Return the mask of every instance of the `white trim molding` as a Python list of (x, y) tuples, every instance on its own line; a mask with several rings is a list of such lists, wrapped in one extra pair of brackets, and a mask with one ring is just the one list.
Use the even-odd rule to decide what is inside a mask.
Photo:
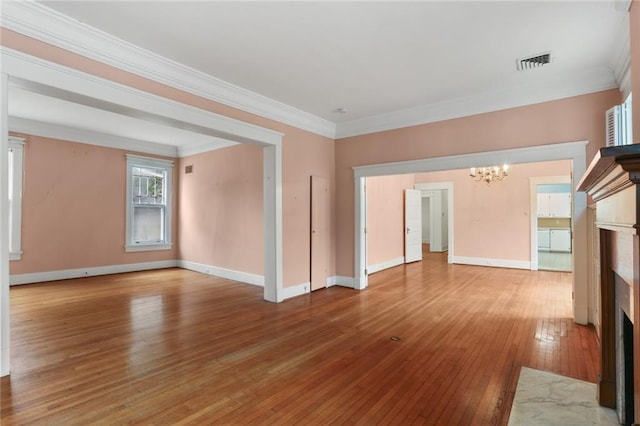
[(300, 284), (296, 285), (287, 287), (283, 287), (282, 291), (282, 295), (284, 300), (310, 293), (310, 282)]
[[(614, 44), (612, 54), (613, 71), (621, 93), (624, 100), (631, 92), (631, 53), (630, 38), (629, 17), (627, 13), (624, 25), (620, 26), (617, 37), (616, 36), (617, 42)], [(618, 1), (615, 5), (620, 6), (625, 1)], [(629, 0), (629, 8), (632, 1)]]
[[(605, 66), (587, 69), (579, 73), (573, 72), (553, 75), (538, 81), (534, 84), (512, 85), (491, 92), (479, 93), (444, 102), (428, 104), (349, 121), (337, 124), (294, 107), (232, 84), (159, 55), (73, 19), (38, 2), (30, 1), (3, 2), (2, 15), (2, 27), (97, 61), (203, 98), (272, 120), (333, 139), (346, 137), (417, 125), (559, 99), (620, 87), (626, 93), (629, 80), (628, 73), (621, 72), (619, 58), (615, 58), (615, 71)], [(623, 25), (624, 29), (628, 32), (628, 25)]]
[(327, 137), (334, 139), (336, 124), (298, 109), (219, 79), (161, 56), (82, 23), (36, 2), (26, 1), (24, 2), (3, 2), (2, 13), (2, 26), (11, 30), (86, 57), (212, 101), (216, 102)]
[(163, 156), (170, 157), (178, 157), (178, 150), (175, 146), (145, 141), (81, 129), (64, 126), (27, 119), (19, 117), (9, 116), (9, 130), (13, 132), (85, 144)]
[(327, 287), (338, 286), (340, 286), (348, 288), (355, 288), (354, 281), (355, 281), (353, 277), (343, 276), (330, 276), (327, 280)]
[(4, 167), (8, 162), (9, 141), (8, 118), (8, 85), (8, 76), (2, 68), (0, 75), (0, 166), (0, 213), (0, 377), (10, 375), (10, 360), (11, 356), (10, 345), (10, 305), (9, 276), (10, 272), (9, 261), (9, 242), (7, 236), (9, 232), (9, 197), (8, 193), (9, 183), (8, 167)]
[(436, 103), (428, 104), (348, 121), (339, 124), (336, 131), (336, 139), (437, 122), (452, 119), (513, 108), (597, 92), (620, 87), (612, 70), (607, 67), (600, 67), (585, 70), (579, 73), (574, 72), (542, 79), (535, 84), (531, 84), (514, 87), (507, 86), (491, 92), (480, 93)]
[(247, 143), (262, 146), (280, 144), (284, 135), (280, 132), (242, 121), (166, 98), (33, 56), (0, 45), (3, 69), (9, 76), (9, 84), (30, 91), (95, 108), (103, 108), (108, 107), (124, 115), (132, 115), (141, 120), (155, 122), (159, 120), (168, 125), (237, 143)]
[(10, 226), (9, 233), (9, 260), (20, 260), (22, 253), (21, 237), (22, 223), (22, 205), (24, 158), (24, 151), (25, 139), (20, 137), (9, 136), (8, 148), (11, 154), (9, 164), (9, 191), (10, 197), (9, 222)]
[(368, 274), (372, 274), (386, 269), (388, 269), (405, 263), (405, 257), (401, 256), (390, 260), (373, 265), (367, 266), (367, 270)]
[(240, 271), (233, 270), (216, 266), (203, 264), (184, 260), (177, 260), (177, 266), (181, 268), (208, 275), (210, 275), (235, 281), (262, 287), (264, 286), (264, 276)]
[(453, 264), (460, 264), (476, 266), (496, 267), (505, 268), (520, 269), (524, 269), (529, 270), (531, 264), (529, 261), (511, 260), (505, 259), (483, 258), (471, 257), (457, 256), (453, 256)]
[(10, 278), (10, 285), (18, 285), (54, 281), (114, 274), (143, 271), (159, 269), (174, 268), (178, 266), (178, 260), (169, 260), (165, 261), (158, 261), (142, 263), (137, 263), (73, 269), (11, 275)]

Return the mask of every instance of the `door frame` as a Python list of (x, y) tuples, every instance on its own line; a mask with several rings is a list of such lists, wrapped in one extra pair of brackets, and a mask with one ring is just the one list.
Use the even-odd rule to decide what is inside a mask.
[[(586, 156), (586, 147), (589, 141), (577, 141), (477, 153), (420, 159), (389, 163), (374, 164), (354, 167), (354, 213), (354, 288), (363, 289), (367, 287), (366, 267), (362, 248), (366, 238), (365, 233), (363, 216), (365, 212), (362, 205), (364, 188), (363, 182), (366, 177), (418, 173), (475, 167), (479, 164), (510, 164), (529, 163), (560, 160), (572, 160), (572, 176), (579, 177), (585, 173), (587, 165)], [(574, 249), (573, 254), (574, 272), (572, 276), (574, 297), (573, 302), (574, 321), (580, 324), (587, 324), (589, 315), (587, 248), (587, 226), (586, 215), (587, 195), (576, 191), (573, 204), (574, 232)]]
[[(434, 245), (434, 237), (433, 230), (437, 228), (437, 229), (441, 230), (441, 225), (437, 224), (435, 208), (434, 203), (435, 205), (436, 191), (421, 191), (421, 196), (422, 200), (426, 199), (429, 200), (429, 238), (430, 250)], [(424, 205), (423, 203), (423, 220), (424, 218)], [(441, 241), (438, 246), (439, 248), (441, 245)], [(424, 231), (423, 233), (423, 242), (424, 240)]]
[[(573, 183), (570, 175), (562, 176), (552, 176), (530, 177), (530, 251), (530, 268), (533, 272), (538, 270), (539, 257), (538, 254), (538, 237), (537, 232), (538, 228), (537, 223), (537, 185), (544, 184), (570, 184), (573, 189)], [(571, 220), (571, 224), (572, 236), (574, 231), (574, 221), (572, 215)], [(572, 189), (572, 204), (575, 197), (575, 191)], [(572, 260), (572, 270), (575, 269)], [(571, 214), (574, 214), (573, 208)]]
[[(444, 182), (422, 183), (414, 184), (414, 188), (423, 191), (423, 197), (429, 196), (425, 194), (431, 191), (442, 190), (447, 190), (447, 238), (448, 238), (447, 249), (448, 253), (447, 258), (448, 263), (452, 263), (454, 256), (454, 238), (453, 240), (454, 232), (454, 205), (453, 201), (454, 185), (452, 181), (448, 181)], [(431, 210), (431, 215), (430, 219), (432, 228), (435, 220), (433, 216), (433, 206), (430, 206)]]

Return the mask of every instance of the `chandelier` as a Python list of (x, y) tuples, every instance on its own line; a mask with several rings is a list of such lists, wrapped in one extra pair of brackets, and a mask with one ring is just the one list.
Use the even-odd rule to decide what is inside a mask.
[(470, 170), (470, 177), (474, 180), (478, 182), (485, 182), (489, 184), (494, 181), (502, 181), (508, 176), (509, 168), (508, 164), (505, 164), (501, 166), (481, 167), (472, 167)]

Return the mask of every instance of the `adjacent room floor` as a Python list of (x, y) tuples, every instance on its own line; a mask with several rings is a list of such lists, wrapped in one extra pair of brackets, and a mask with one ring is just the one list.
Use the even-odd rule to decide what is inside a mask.
[(597, 345), (593, 328), (574, 324), (571, 318), (571, 274), (446, 264), (446, 253), (429, 253), (423, 262), (399, 266), (373, 275), (365, 292), (335, 286), (277, 304), (262, 301), (262, 289), (179, 269), (145, 272), (13, 287), (11, 291), (12, 375), (1, 379), (2, 424), (180, 423), (237, 424), (339, 424), (359, 422), (370, 424), (507, 424), (521, 365), (592, 382), (596, 381)]
[(560, 252), (538, 251), (538, 269), (541, 270), (553, 271), (572, 272), (572, 253)]

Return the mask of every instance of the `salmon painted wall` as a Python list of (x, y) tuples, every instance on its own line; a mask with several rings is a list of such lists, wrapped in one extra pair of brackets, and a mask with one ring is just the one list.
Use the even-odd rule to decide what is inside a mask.
[(367, 200), (367, 265), (371, 266), (390, 261), (404, 256), (404, 189), (412, 189), (414, 184), (414, 175), (399, 175), (367, 178), (366, 184)]
[(453, 182), (454, 234), (454, 257), (486, 258), (513, 261), (530, 261), (530, 222), (530, 177), (559, 176), (569, 176), (571, 172), (571, 163), (567, 160), (550, 162), (512, 165), (508, 178), (501, 182), (495, 182), (489, 185), (473, 181), (466, 169), (440, 172), (421, 173), (415, 176), (415, 183)]
[[(175, 259), (177, 254), (176, 211), (176, 197), (173, 197), (172, 250), (125, 253), (126, 189), (126, 157), (127, 151), (27, 135), (20, 135), (25, 137), (22, 233), (22, 246), (23, 254), (20, 261), (10, 261), (10, 274), (21, 274)], [(178, 191), (177, 178), (174, 174), (173, 190)]]
[[(179, 238), (180, 244), (179, 259), (259, 275), (264, 275), (263, 222), (263, 176), (262, 149), (256, 146), (236, 145), (222, 149), (180, 159), (178, 171), (180, 175), (179, 209)], [(188, 165), (193, 166), (192, 173), (186, 174), (184, 168)]]
[[(335, 142), (331, 139), (227, 106), (142, 77), (19, 34), (0, 27), (0, 43), (5, 46), (56, 63), (169, 99), (212, 112), (284, 133), (283, 144), (283, 185), (282, 189), (283, 211), (283, 231), (284, 285), (289, 286), (308, 282), (310, 274), (309, 252), (310, 248), (309, 228), (310, 194), (309, 175), (325, 176), (330, 179), (331, 200), (335, 200)], [(330, 234), (335, 237), (335, 203), (331, 208), (332, 213)], [(329, 270), (329, 275), (335, 275), (335, 266), (333, 258)], [(334, 254), (335, 238), (332, 236), (331, 247)]]
[(635, 0), (632, 2), (629, 16), (630, 30), (631, 72), (631, 91), (634, 93), (632, 101), (633, 127), (633, 139), (634, 143), (640, 143), (640, 0)]
[(587, 162), (589, 162), (597, 150), (604, 145), (604, 111), (620, 102), (620, 92), (616, 89), (576, 97), (422, 125), (336, 140), (336, 204), (340, 209), (336, 225), (337, 235), (336, 274), (343, 276), (353, 276), (354, 232), (354, 214), (353, 167), (357, 166), (436, 157), (586, 140), (590, 142), (587, 148)]

